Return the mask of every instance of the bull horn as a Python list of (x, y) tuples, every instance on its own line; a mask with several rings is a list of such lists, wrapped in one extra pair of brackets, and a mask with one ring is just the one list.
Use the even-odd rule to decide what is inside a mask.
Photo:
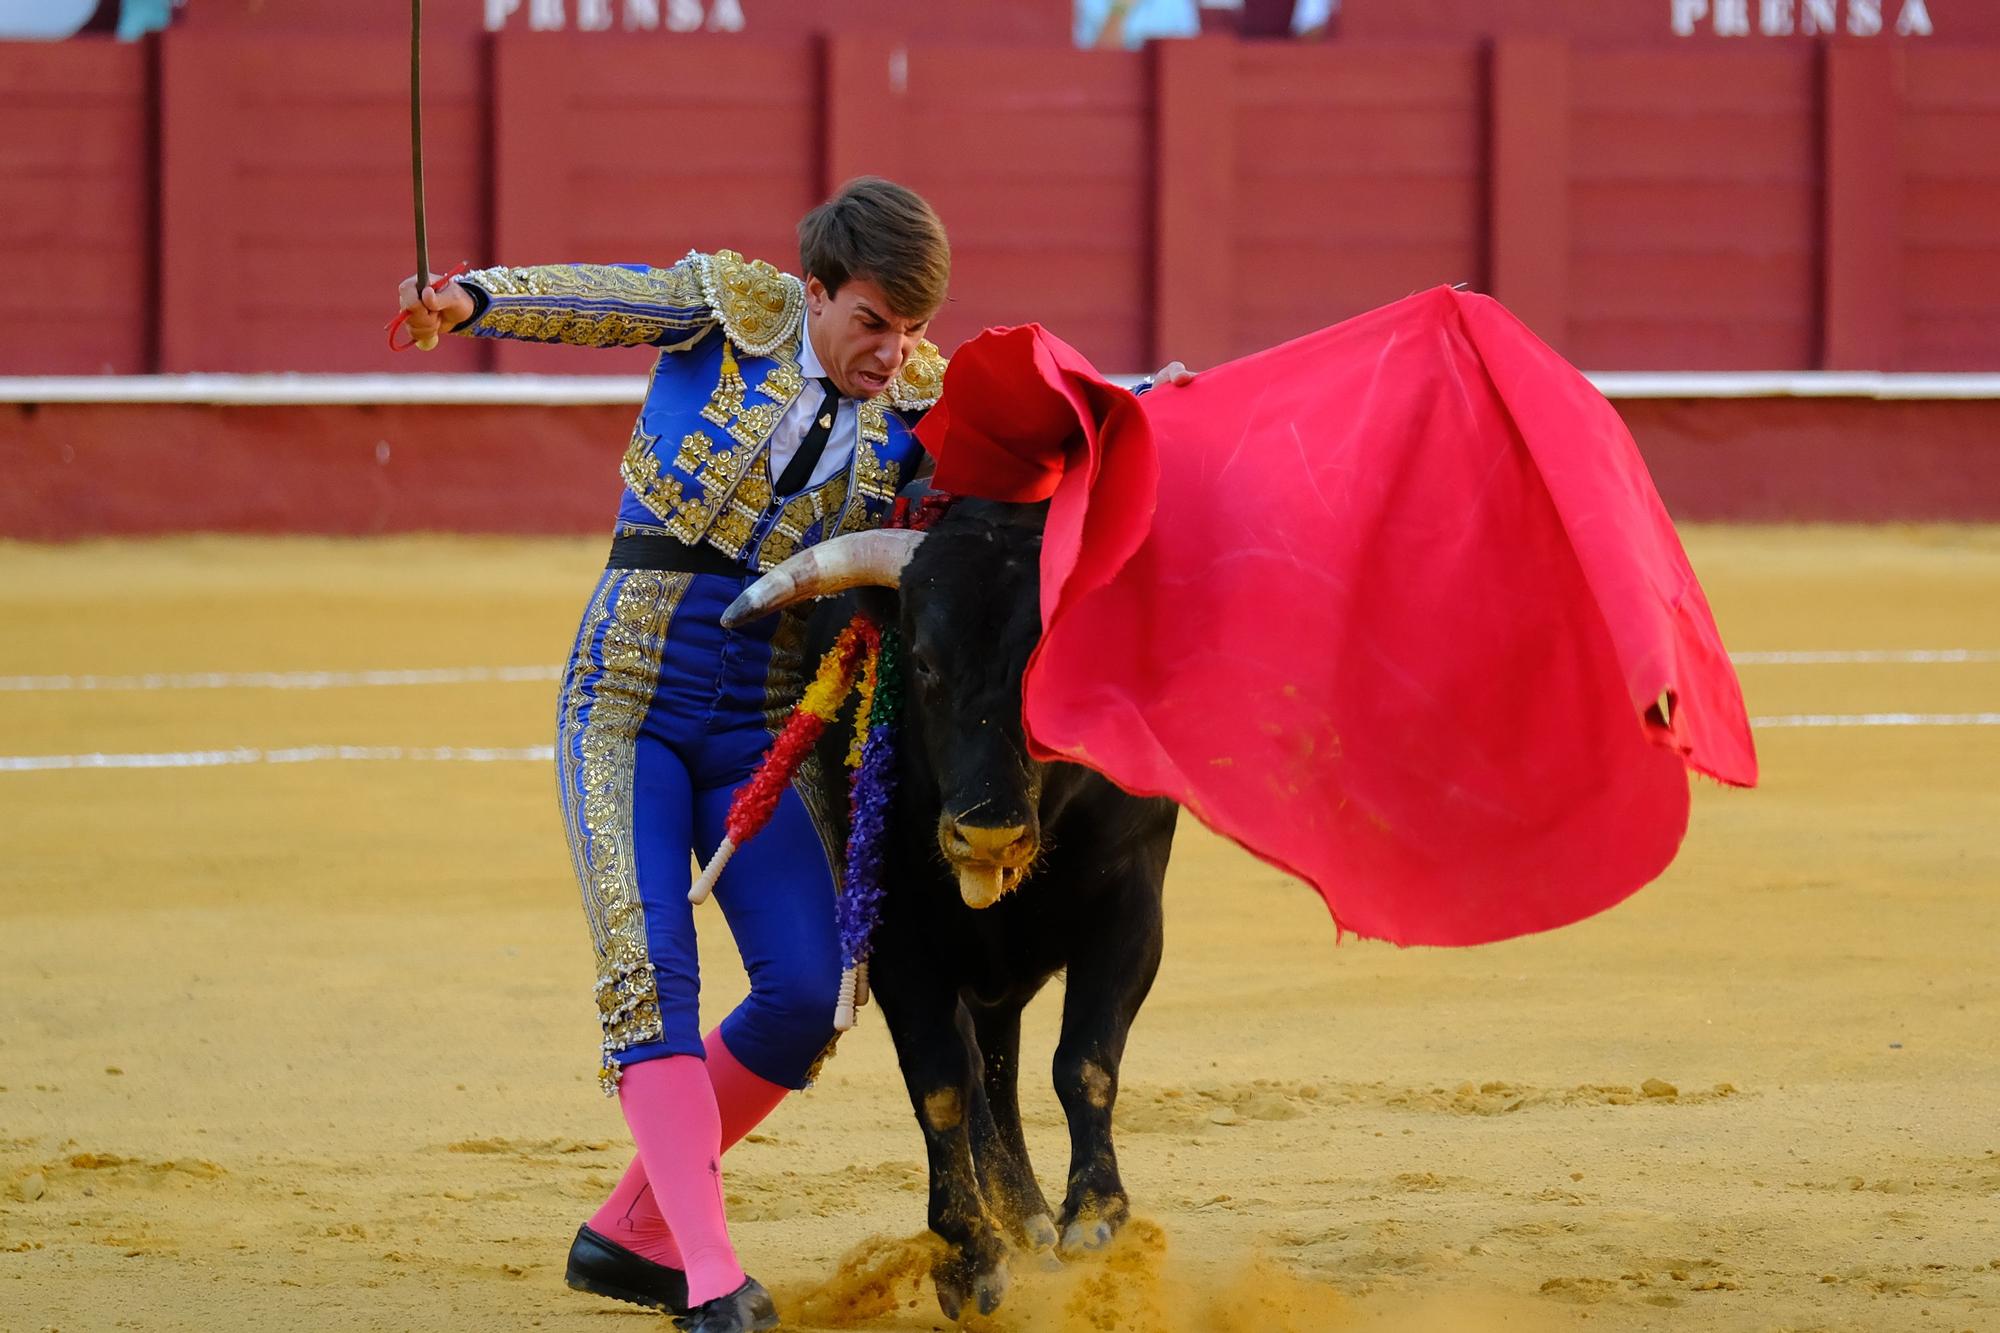
[(863, 586), (899, 588), (902, 571), (925, 534), (913, 530), (893, 529), (844, 534), (796, 553), (742, 592), (722, 615), (722, 625), (732, 628), (795, 603)]

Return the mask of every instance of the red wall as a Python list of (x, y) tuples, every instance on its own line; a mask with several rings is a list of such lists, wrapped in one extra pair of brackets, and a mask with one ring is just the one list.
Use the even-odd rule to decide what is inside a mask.
[(156, 251), (149, 234), (155, 205), (152, 47), (75, 40), (59, 44), (0, 44), (0, 282), (0, 373), (132, 373), (153, 369), (153, 288)]
[[(619, 488), (616, 463), (630, 429), (632, 407), (423, 406), (273, 407), (137, 404), (0, 404), (0, 539), (61, 540), (198, 531), (355, 534), (422, 531), (518, 534), (607, 532)], [(2000, 521), (2000, 402), (1773, 399), (1623, 399), (1619, 403), (1673, 517), (1681, 521)]]
[(1903, 170), (1895, 196), (1901, 248), (1901, 335), (1905, 363), (1954, 370), (1989, 369), (2000, 365), (2000, 76), (1990, 51), (1911, 50), (1895, 73), (1902, 91), (1898, 148)]
[[(379, 329), (394, 309), (393, 285), (415, 268), (410, 192), (407, 45), (398, 64), (393, 43), (371, 38), (184, 37), (177, 34), (162, 45), (160, 371), (378, 371), (390, 358)], [(425, 52), (427, 193), (435, 267), (486, 251), (485, 51), (461, 42)], [(425, 370), (482, 369), (481, 349), (455, 344), (423, 361)]]
[[(508, 35), (496, 39), (494, 68), (494, 238), (492, 251), (469, 250), (474, 262), (538, 263), (566, 260), (672, 263), (692, 248), (728, 247), (796, 269), (795, 220), (821, 198), (817, 114), (820, 97), (820, 51), (814, 43), (764, 44), (708, 38), (686, 57), (663, 62), (660, 48), (646, 40)], [(494, 348), (498, 370), (608, 372), (645, 370), (651, 359), (644, 350), (612, 352), (505, 344)]]
[(867, 128), (834, 143), (835, 179), (866, 170), (889, 174), (921, 188), (947, 223), (954, 250), (952, 302), (936, 322), (935, 338), (948, 348), (990, 325), (1042, 321), (1103, 365), (1152, 369), (1150, 242), (1154, 145), (1151, 121), (1151, 62), (1144, 54), (958, 47), (913, 49), (908, 56), (907, 92), (897, 94), (886, 48), (857, 47), (852, 60), (894, 98), (893, 111), (873, 106), (865, 78), (846, 84), (844, 114)]
[[(1680, 0), (1343, 0), (1339, 32), (1344, 39), (1371, 41), (1460, 41), (1483, 37), (1556, 37), (1582, 45), (1603, 47), (1680, 46), (1712, 47), (1809, 44), (1817, 38), (1807, 7), (1827, 0), (1779, 0), (1780, 27), (1790, 26), (1791, 35), (1775, 37), (1764, 32), (1763, 0), (1748, 0), (1749, 33), (1740, 36), (1718, 35), (1715, 22), (1722, 0), (1687, 0), (1692, 18), (1688, 35), (1676, 33), (1674, 19)], [(1872, 8), (1881, 18), (1881, 32), (1865, 40), (1883, 43), (1984, 44), (2000, 42), (2000, 8), (1987, 0), (1881, 0)], [(1831, 0), (1837, 32), (1849, 34), (1855, 0)], [(1907, 9), (1914, 34), (1919, 13), (1931, 23), (1931, 34), (1897, 37), (1896, 30)]]
[[(1611, 50), (1530, 37), (1450, 46), (1177, 42), (1130, 54), (841, 35), (798, 39), (508, 32), (435, 40), (427, 50), (426, 129), (434, 261), (671, 260), (695, 245), (794, 263), (793, 220), (843, 178), (868, 170), (894, 175), (931, 195), (955, 235), (955, 294), (936, 331), (947, 347), (987, 324), (1041, 319), (1111, 371), (1144, 371), (1171, 357), (1208, 365), (1443, 281), (1489, 289), (1574, 360), (1592, 369), (2000, 369), (2000, 48), (1902, 42), (1752, 42)], [(390, 357), (380, 335), (396, 280), (411, 270), (404, 41), (398, 36), (237, 35), (193, 25), (137, 47), (90, 40), (0, 47), (0, 310), (0, 373), (167, 370), (630, 370), (640, 356), (450, 343), (437, 355)]]
[(1225, 94), (1232, 114), (1233, 187), (1222, 238), (1232, 276), (1230, 351), (1267, 346), (1323, 327), (1329, 310), (1362, 311), (1440, 283), (1485, 284), (1483, 56), (1477, 51), (1329, 49), (1258, 43), (1237, 47)]
[[(693, 34), (733, 29), (744, 38), (768, 40), (831, 33), (886, 34), (902, 39), (1050, 44), (1069, 41), (1074, 0), (692, 0), (656, 0), (650, 5), (614, 0), (558, 0), (560, 30), (580, 34), (589, 21), (610, 20), (603, 33), (583, 33), (589, 41), (639, 30), (647, 40), (682, 42)], [(359, 3), (355, 0), (196, 0), (176, 15), (176, 26), (205, 33), (399, 35), (408, 33), (408, 6), (400, 3)], [(448, 0), (425, 8), (426, 40), (454, 41), (486, 31), (521, 33), (538, 30), (537, 0)], [(652, 21), (650, 31), (635, 26)]]
[(1761, 49), (1595, 54), (1570, 61), (1568, 145), (1569, 313), (1566, 342), (1569, 354), (1590, 367), (1815, 367), (1819, 350), (1819, 149), (1816, 107), (1819, 62), (1812, 47), (1778, 45)]

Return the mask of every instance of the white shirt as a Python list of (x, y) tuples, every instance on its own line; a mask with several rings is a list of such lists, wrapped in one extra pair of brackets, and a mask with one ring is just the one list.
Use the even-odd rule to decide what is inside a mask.
[[(824, 409), (825, 395), (817, 380), (827, 374), (811, 342), (810, 312), (802, 320), (800, 367), (806, 383), (798, 397), (773, 429), (767, 457), (770, 477), (774, 484), (783, 474), (797, 452), (815, 417)], [(842, 398), (827, 444), (806, 486), (808, 490), (847, 470), (858, 439), (858, 405), (855, 400)]]

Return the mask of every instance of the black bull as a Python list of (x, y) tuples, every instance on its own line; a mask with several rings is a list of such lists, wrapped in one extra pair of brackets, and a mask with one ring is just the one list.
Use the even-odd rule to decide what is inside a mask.
[[(1178, 811), (1171, 802), (1130, 796), (1083, 767), (1030, 759), (1021, 722), (1022, 673), (1039, 634), (1038, 565), (1045, 508), (962, 500), (924, 534), (878, 533), (837, 540), (896, 547), (895, 553), (837, 570), (847, 553), (830, 543), (788, 563), (805, 585), (769, 591), (773, 605), (860, 584), (899, 586), (898, 592), (867, 590), (823, 604), (813, 618), (807, 659), (814, 662), (859, 604), (902, 627), (907, 690), (883, 907), (869, 970), (929, 1152), (929, 1226), (948, 1246), (932, 1268), (940, 1306), (954, 1320), (969, 1298), (989, 1313), (1005, 1293), (1008, 1244), (1070, 1253), (1102, 1247), (1130, 1214), (1113, 1144), (1112, 1119), (1127, 1034), (1156, 975), (1163, 947), (1162, 888)], [(1071, 1160), (1061, 1210), (1051, 1210), (1033, 1173), (1020, 1123), (1017, 1089), (1021, 1011), (1053, 975), (1068, 975), (1052, 1078), (1071, 1130)], [(829, 729), (818, 766), (825, 807), (845, 814), (845, 730)], [(746, 595), (745, 604), (785, 577), (777, 574)]]

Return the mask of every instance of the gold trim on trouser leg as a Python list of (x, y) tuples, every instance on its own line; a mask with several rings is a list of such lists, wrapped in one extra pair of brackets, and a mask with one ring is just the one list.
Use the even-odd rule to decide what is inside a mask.
[[(600, 1080), (608, 1096), (615, 1090), (619, 1072), (613, 1056), (629, 1046), (662, 1038), (663, 1030), (634, 858), (633, 797), (636, 739), (653, 702), (672, 617), (691, 579), (689, 574), (634, 569), (603, 578), (586, 614), (559, 717), (557, 756), (559, 781), (573, 859), (598, 960), (596, 1000), (603, 1033)], [(595, 665), (589, 656), (601, 628), (604, 638)]]

